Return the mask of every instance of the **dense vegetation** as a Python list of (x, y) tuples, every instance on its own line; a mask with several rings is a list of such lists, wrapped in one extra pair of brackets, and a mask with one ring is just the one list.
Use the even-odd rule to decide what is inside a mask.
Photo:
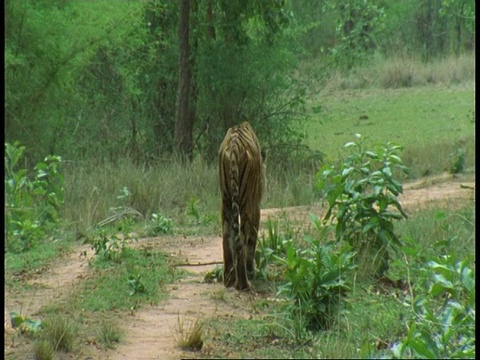
[[(256, 255), (260, 288), (265, 285), (280, 304), (254, 304), (273, 314), (273, 325), (257, 319), (233, 327), (220, 342), (229, 346), (233, 341), (241, 355), (250, 356), (248, 331), (265, 340), (265, 356), (340, 357), (362, 356), (427, 357), (474, 357), (474, 268), (470, 250), (475, 241), (473, 206), (445, 211), (428, 210), (408, 219), (398, 199), (403, 181), (443, 172), (471, 174), (474, 169), (474, 95), (475, 7), (474, 0), (346, 0), (181, 0), (117, 1), (7, 0), (5, 34), (6, 119), (5, 134), (5, 232), (6, 286), (18, 288), (25, 273), (39, 271), (67, 252), (74, 239), (89, 242), (97, 258), (90, 264), (94, 272), (64, 307), (54, 303), (42, 313), (48, 320), (43, 323), (13, 312), (12, 323), (30, 336), (45, 328), (34, 351), (37, 358), (51, 358), (56, 350), (72, 351), (76, 335), (70, 331), (86, 332), (90, 320), (100, 329), (99, 341), (109, 347), (120, 338), (116, 326), (82, 312), (125, 310), (166, 297), (163, 286), (181, 275), (161, 252), (130, 249), (128, 244), (138, 237), (198, 233), (219, 233), (219, 202), (216, 163), (216, 151), (228, 127), (248, 118), (267, 152), (267, 188), (262, 207), (277, 207), (310, 204), (324, 198), (329, 208), (325, 219), (313, 218), (309, 231), (293, 233), (287, 221), (279, 225), (269, 222)], [(409, 280), (380, 306), (372, 288), (386, 273)], [(379, 337), (372, 343), (370, 328)], [(208, 325), (221, 330), (223, 322)]]
[[(60, 154), (67, 160), (117, 161), (125, 155), (142, 162), (173, 152), (178, 145), (177, 137), (188, 137), (191, 144), (178, 150), (212, 160), (226, 128), (244, 119), (252, 120), (265, 147), (273, 153), (288, 153), (302, 138), (295, 124), (305, 116), (303, 105), (308, 98), (306, 79), (317, 78), (319, 87), (334, 71), (357, 68), (379, 58), (394, 61), (406, 57), (425, 62), (452, 55), (458, 56), (474, 49), (474, 2), (465, 0), (435, 1), (346, 1), (259, 1), (255, 0), (229, 1), (190, 1), (188, 33), (178, 33), (182, 2), (157, 0), (132, 2), (19, 1), (6, 1), (6, 139), (10, 142), (17, 140), (26, 147), (30, 165), (52, 154)], [(183, 98), (178, 90), (186, 65), (190, 73), (187, 114), (180, 110)], [(187, 36), (188, 60), (186, 64), (180, 62), (181, 36)], [(385, 86), (411, 86), (412, 78), (408, 76), (397, 84), (386, 81)], [(187, 118), (191, 128), (178, 133), (186, 121), (182, 116)], [(313, 66), (314, 72), (305, 71)]]

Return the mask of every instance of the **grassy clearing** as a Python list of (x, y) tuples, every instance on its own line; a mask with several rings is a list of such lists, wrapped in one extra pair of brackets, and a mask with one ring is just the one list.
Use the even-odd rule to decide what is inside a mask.
[[(378, 59), (369, 67), (354, 70), (347, 76), (370, 79), (362, 87), (345, 81), (345, 75), (336, 74), (307, 103), (311, 117), (304, 125), (308, 147), (324, 154), (324, 160), (335, 161), (345, 155), (343, 145), (357, 133), (369, 138), (371, 143), (395, 142), (405, 147), (403, 158), (410, 171), (409, 179), (449, 171), (458, 156), (464, 156), (464, 168), (473, 168), (475, 161), (475, 126), (473, 68), (472, 56), (464, 55), (458, 58), (449, 58), (429, 64), (422, 64), (415, 60), (397, 59), (390, 61)], [(199, 159), (186, 166), (172, 159), (157, 162), (144, 167), (125, 159), (112, 164), (69, 163), (65, 170), (66, 196), (63, 216), (71, 227), (81, 234), (89, 231), (120, 208), (133, 208), (141, 215), (145, 228), (154, 213), (171, 218), (177, 228), (191, 227), (190, 232), (219, 232), (218, 224), (220, 204), (216, 164), (208, 164)], [(296, 161), (292, 165), (270, 153), (267, 157), (267, 182), (262, 207), (279, 207), (309, 204), (316, 200), (314, 177), (317, 166)], [(381, 84), (402, 82), (394, 78), (408, 77), (409, 71), (413, 71), (410, 87)]]
[(317, 110), (318, 114), (313, 114), (307, 125), (308, 133), (308, 144), (312, 149), (321, 150), (332, 160), (339, 159), (345, 152), (342, 145), (352, 140), (355, 133), (359, 133), (369, 138), (372, 143), (394, 142), (405, 147), (406, 165), (410, 167), (415, 177), (423, 175), (427, 170), (434, 174), (448, 169), (450, 160), (448, 156), (460, 148), (465, 150), (467, 167), (474, 166), (475, 153), (474, 148), (474, 86), (459, 85), (451, 87), (418, 87), (407, 89), (381, 90), (377, 89), (363, 90), (350, 90), (330, 96), (321, 97), (311, 102), (311, 108)]

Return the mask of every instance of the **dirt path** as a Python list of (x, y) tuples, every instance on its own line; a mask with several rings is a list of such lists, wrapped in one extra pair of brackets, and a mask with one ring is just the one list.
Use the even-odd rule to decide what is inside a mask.
[[(121, 359), (165, 359), (194, 358), (196, 354), (183, 352), (176, 346), (178, 334), (178, 321), (186, 323), (190, 320), (227, 317), (231, 315), (249, 317), (248, 313), (238, 304), (244, 303), (250, 295), (224, 289), (223, 284), (207, 284), (203, 282), (204, 273), (213, 269), (215, 265), (184, 267), (193, 274), (169, 287), (171, 297), (166, 301), (156, 306), (147, 306), (127, 316), (122, 320), (127, 338), (114, 350), (96, 353), (95, 358), (112, 360)], [(7, 316), (12, 309), (33, 317), (44, 304), (65, 300), (88, 273), (88, 261), (93, 255), (89, 246), (85, 245), (77, 248), (72, 255), (55, 266), (23, 280), (33, 288), (21, 294), (5, 293), (5, 338), (4, 347), (6, 355), (12, 354), (17, 346), (8, 335), (12, 330)], [(440, 176), (405, 185), (405, 193), (398, 199), (409, 213), (425, 206), (430, 202), (443, 203), (448, 206), (459, 206), (470, 199), (474, 199), (474, 183), (471, 179), (467, 182), (447, 176)], [(192, 264), (222, 261), (222, 248), (220, 236), (205, 236), (201, 237), (186, 237), (141, 239), (136, 246), (159, 249)], [(321, 207), (295, 207), (280, 209), (262, 209), (262, 221), (288, 214), (289, 219), (306, 223), (310, 212), (320, 214)], [(226, 291), (228, 295), (225, 301), (215, 301), (214, 296), (223, 297)], [(86, 256), (79, 256), (85, 252)]]
[[(106, 359), (176, 359), (194, 357), (194, 353), (182, 352), (177, 346), (179, 321), (184, 323), (185, 329), (194, 321), (212, 317), (227, 317), (235, 311), (237, 316), (249, 316), (246, 312), (240, 311), (235, 304), (224, 301), (214, 301), (213, 296), (228, 291), (231, 295), (248, 297), (248, 294), (236, 294), (233, 290), (225, 290), (222, 284), (209, 284), (203, 282), (205, 272), (213, 269), (215, 264), (201, 266), (183, 266), (193, 274), (170, 286), (170, 298), (160, 305), (143, 308), (135, 313), (133, 319), (129, 320), (124, 324), (128, 334), (128, 339), (114, 350), (108, 352)], [(222, 260), (222, 250), (221, 239), (217, 236), (194, 236), (190, 237), (176, 238), (161, 244), (162, 251), (169, 253), (177, 258), (183, 259), (184, 263), (198, 264), (203, 263), (209, 263)], [(141, 247), (159, 247), (158, 239), (152, 239), (140, 244)]]

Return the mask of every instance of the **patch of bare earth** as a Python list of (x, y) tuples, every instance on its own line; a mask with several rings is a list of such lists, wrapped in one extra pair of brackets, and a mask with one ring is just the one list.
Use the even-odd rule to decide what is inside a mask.
[[(164, 251), (192, 266), (183, 266), (192, 273), (169, 287), (170, 298), (156, 306), (148, 306), (124, 315), (121, 320), (125, 333), (125, 337), (115, 350), (103, 351), (92, 349), (95, 359), (164, 359), (195, 358), (195, 352), (185, 352), (178, 347), (179, 323), (188, 324), (188, 321), (207, 319), (239, 317), (250, 318), (246, 305), (254, 295), (224, 289), (223, 284), (208, 284), (203, 282), (204, 274), (215, 267), (215, 263), (221, 263), (223, 257), (221, 240), (219, 236), (160, 238), (140, 240), (136, 246)], [(66, 299), (88, 273), (88, 260), (93, 254), (88, 246), (81, 246), (67, 259), (41, 273), (24, 279), (25, 283), (31, 285), (33, 289), (16, 293), (5, 289), (5, 340), (4, 347), (6, 355), (13, 354), (18, 345), (9, 334), (13, 332), (11, 328), (8, 313), (13, 310), (19, 311), (33, 317), (42, 306)], [(474, 201), (474, 179), (453, 178), (450, 174), (438, 177), (426, 179), (406, 185), (399, 199), (407, 212), (411, 213), (435, 203), (435, 207), (459, 207), (469, 201)], [(262, 210), (262, 221), (272, 218), (288, 218), (289, 220), (307, 224), (310, 212), (321, 216), (323, 210), (318, 206)], [(87, 256), (78, 256), (87, 250)], [(208, 352), (208, 344), (203, 351)]]

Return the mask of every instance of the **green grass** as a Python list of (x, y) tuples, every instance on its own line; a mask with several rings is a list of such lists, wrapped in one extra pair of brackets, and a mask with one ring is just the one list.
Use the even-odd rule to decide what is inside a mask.
[(104, 261), (97, 259), (93, 264), (95, 276), (84, 281), (80, 292), (77, 297), (78, 302), (74, 307), (92, 311), (108, 311), (122, 309), (128, 309), (141, 306), (141, 304), (154, 304), (161, 300), (166, 298), (167, 294), (164, 289), (164, 285), (169, 284), (181, 274), (168, 265), (168, 255), (149, 250), (139, 250), (126, 248), (119, 257), (112, 261)]
[(115, 348), (116, 344), (120, 342), (122, 338), (123, 334), (122, 330), (116, 322), (111, 320), (102, 319), (96, 333), (96, 340), (106, 348), (111, 349)]
[(48, 266), (52, 261), (69, 253), (72, 246), (71, 242), (65, 239), (61, 240), (57, 239), (58, 240), (48, 240), (22, 253), (16, 253), (6, 252), (4, 257), (5, 261), (5, 279), (7, 284), (12, 285), (15, 283), (15, 278), (31, 272), (33, 272)]
[(56, 350), (61, 350), (69, 352), (73, 350), (76, 343), (77, 339), (78, 326), (73, 319), (67, 316), (61, 315), (54, 315), (47, 318), (44, 322), (44, 330), (41, 335), (54, 346), (52, 347)]
[[(454, 159), (448, 156), (459, 150), (465, 151), (465, 168), (474, 168), (475, 156), (475, 147), (474, 87), (472, 81), (459, 84), (418, 86), (409, 88), (387, 89), (376, 88), (337, 90), (332, 93), (321, 91), (307, 102), (311, 117), (303, 124), (307, 144), (311, 149), (323, 153), (328, 161), (337, 161), (345, 155), (344, 144), (354, 139), (354, 134), (359, 133), (369, 138), (371, 144), (393, 142), (404, 146), (404, 161), (411, 171), (410, 179), (450, 170)], [(119, 160), (117, 164), (69, 164), (65, 169), (66, 194), (63, 215), (70, 227), (80, 233), (87, 232), (100, 222), (112, 215), (112, 208), (124, 207), (133, 208), (143, 217), (144, 223), (150, 221), (153, 213), (171, 218), (175, 225), (184, 229), (189, 228), (190, 233), (218, 232), (220, 200), (216, 164), (208, 164), (197, 158), (186, 166), (172, 158), (146, 166), (138, 165), (127, 159)], [(267, 174), (266, 189), (262, 203), (263, 208), (311, 204), (318, 199), (315, 193), (315, 165), (297, 159), (293, 164), (270, 153), (266, 160)], [(123, 189), (129, 190), (127, 197)]]

